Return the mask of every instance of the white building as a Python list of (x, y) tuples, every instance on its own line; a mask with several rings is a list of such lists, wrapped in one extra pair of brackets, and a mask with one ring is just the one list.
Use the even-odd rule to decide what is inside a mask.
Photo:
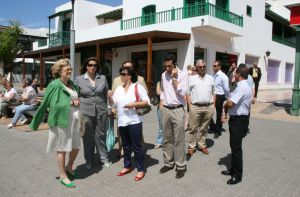
[[(122, 62), (126, 60), (131, 60), (136, 64), (139, 74), (144, 76), (149, 86), (155, 83), (160, 76), (163, 57), (168, 53), (173, 53), (177, 55), (179, 67), (185, 69), (188, 64), (193, 65), (196, 59), (204, 59), (208, 66), (208, 72), (212, 73), (212, 65), (215, 59), (221, 60), (226, 71), (230, 62), (245, 63), (250, 66), (256, 61), (263, 72), (259, 89), (277, 89), (292, 88), (295, 59), (295, 30), (289, 26), (289, 10), (284, 7), (281, 0), (245, 0), (241, 1), (233, 0), (174, 0), (170, 1), (152, 0), (123, 0), (123, 5), (116, 7), (107, 6), (84, 0), (76, 0), (74, 10), (74, 24), (76, 35), (76, 55), (75, 59), (76, 65), (75, 72), (78, 76), (80, 64), (88, 57), (95, 56), (100, 59), (102, 66), (102, 72), (107, 75), (109, 80), (117, 76)], [(50, 32), (50, 36), (46, 45), (39, 48), (37, 42), (34, 46), (34, 50), (25, 55), (29, 57), (38, 58), (42, 61), (48, 60), (52, 61), (62, 57), (67, 57), (69, 52), (69, 34), (71, 19), (71, 3), (70, 2), (56, 8), (55, 13), (49, 17), (49, 23), (55, 22), (55, 32)]]

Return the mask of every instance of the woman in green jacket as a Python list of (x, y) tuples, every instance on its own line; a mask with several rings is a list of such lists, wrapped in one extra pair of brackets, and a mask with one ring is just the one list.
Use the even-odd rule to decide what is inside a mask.
[[(75, 183), (69, 179), (75, 179), (76, 175), (73, 170), (73, 164), (79, 151), (80, 145), (80, 136), (78, 126), (78, 114), (80, 102), (78, 98), (78, 87), (70, 79), (72, 70), (68, 59), (59, 59), (52, 67), (52, 74), (56, 79), (49, 84), (46, 90), (43, 101), (39, 108), (30, 125), (33, 130), (36, 130), (42, 121), (46, 111), (49, 107), (48, 123), (49, 127), (49, 133), (47, 149), (48, 154), (53, 150), (57, 150), (57, 158), (60, 175), (59, 181), (65, 186), (70, 188), (75, 187)], [(65, 156), (67, 151), (69, 154), (69, 160), (67, 165), (65, 165)]]

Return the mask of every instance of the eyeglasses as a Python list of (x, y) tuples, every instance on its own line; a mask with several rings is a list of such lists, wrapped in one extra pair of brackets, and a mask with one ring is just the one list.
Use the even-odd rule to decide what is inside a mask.
[(98, 64), (89, 64), (86, 66), (91, 67), (95, 67), (96, 69), (97, 65)]
[(125, 76), (130, 74), (127, 73), (120, 73), (120, 75), (124, 77)]
[(205, 66), (197, 66), (197, 68), (204, 69), (207, 67)]

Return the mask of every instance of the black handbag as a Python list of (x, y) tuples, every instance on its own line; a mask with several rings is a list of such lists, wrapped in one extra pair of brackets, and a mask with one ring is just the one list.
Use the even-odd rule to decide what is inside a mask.
[[(144, 107), (139, 107), (137, 108), (136, 106), (136, 110), (139, 115), (144, 115), (150, 112), (151, 111), (151, 107), (152, 106), (148, 105)], [(139, 102), (140, 100), (139, 93), (138, 95), (137, 83), (135, 86), (135, 90), (136, 102)]]

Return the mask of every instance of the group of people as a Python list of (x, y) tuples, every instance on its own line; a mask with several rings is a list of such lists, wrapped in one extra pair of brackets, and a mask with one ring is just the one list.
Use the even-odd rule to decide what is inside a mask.
[[(112, 90), (109, 90), (106, 77), (100, 73), (99, 61), (93, 57), (86, 60), (82, 67), (80, 76), (76, 77), (75, 81), (71, 80), (72, 68), (68, 59), (60, 59), (52, 67), (52, 74), (55, 79), (47, 87), (43, 101), (39, 107), (30, 125), (31, 129), (36, 130), (42, 121), (45, 114), (48, 110), (49, 135), (48, 139), (47, 152), (56, 151), (61, 184), (69, 188), (75, 187), (74, 180), (77, 176), (73, 165), (80, 149), (80, 131), (84, 123), (83, 139), (84, 155), (87, 170), (91, 170), (95, 164), (95, 149), (102, 165), (109, 167), (108, 152), (105, 144), (108, 118), (108, 106), (114, 105), (117, 110), (117, 127), (124, 153), (124, 167), (118, 172), (117, 176), (123, 176), (132, 172), (131, 152), (134, 152), (137, 170), (134, 180), (138, 181), (143, 179), (145, 175), (145, 170), (143, 146), (143, 117), (137, 113), (136, 109), (150, 105), (150, 101), (144, 79), (138, 75), (131, 62), (127, 61), (123, 63), (119, 71), (120, 76), (115, 79)], [(164, 71), (161, 76), (161, 80), (157, 88), (160, 100), (158, 107), (161, 122), (158, 133), (157, 148), (162, 147), (164, 164), (159, 173), (163, 174), (176, 167), (176, 178), (182, 178), (186, 172), (185, 131), (184, 124), (186, 103), (189, 109), (189, 115), (187, 133), (188, 150), (187, 155), (192, 156), (198, 144), (200, 150), (205, 154), (209, 154), (205, 141), (207, 130), (213, 116), (214, 106), (220, 107), (217, 111), (217, 128), (221, 128), (222, 124), (227, 118), (227, 112), (230, 116), (229, 120), (230, 142), (232, 153), (232, 168), (221, 173), (233, 177), (226, 183), (235, 184), (242, 180), (242, 154), (241, 141), (248, 131), (250, 108), (252, 96), (252, 90), (250, 84), (245, 82), (248, 77), (248, 68), (242, 63), (235, 71), (236, 89), (229, 95), (227, 91), (220, 92), (216, 91), (227, 75), (222, 74), (220, 61), (215, 61), (213, 67), (215, 73), (214, 77), (206, 74), (206, 63), (202, 60), (198, 60), (190, 77), (186, 72), (179, 69), (174, 55), (167, 55), (164, 60)], [(66, 153), (70, 155), (66, 164)], [(81, 118), (85, 118), (86, 122), (82, 123)], [(225, 105), (222, 103), (227, 99)]]
[[(223, 130), (222, 125), (227, 119), (227, 114), (230, 114), (229, 123), (230, 143), (232, 158), (230, 169), (220, 172), (224, 175), (231, 175), (231, 178), (226, 182), (231, 185), (239, 183), (242, 179), (243, 166), (242, 159), (242, 140), (246, 135), (248, 131), (251, 103), (254, 103), (257, 93), (257, 87), (253, 94), (252, 87), (255, 77), (260, 79), (261, 75), (260, 69), (255, 76), (249, 74), (248, 67), (244, 64), (240, 64), (237, 68), (234, 62), (228, 77), (222, 70), (222, 65), (220, 61), (216, 60), (212, 66), (214, 73), (213, 77), (206, 73), (206, 63), (202, 60), (197, 60), (196, 65), (190, 68), (189, 72), (180, 71), (176, 64), (176, 60), (175, 56), (171, 56), (164, 59), (164, 64), (165, 72), (162, 74), (160, 84), (157, 90), (161, 100), (158, 109), (159, 130), (157, 136), (157, 148), (162, 147), (164, 162), (164, 166), (159, 170), (162, 175), (176, 166), (176, 178), (182, 178), (186, 171), (186, 161), (185, 156), (191, 157), (196, 150), (197, 144), (200, 151), (207, 155), (209, 153), (206, 143), (206, 138), (209, 125), (211, 130), (214, 131), (214, 138), (217, 139)], [(185, 111), (184, 107), (187, 103), (188, 124), (186, 130), (184, 126)], [(185, 155), (185, 140), (188, 144), (188, 149)], [(216, 124), (213, 119), (214, 109), (216, 112)], [(160, 144), (161, 134), (162, 133), (162, 144)], [(161, 114), (161, 123), (160, 120), (160, 112)]]
[[(28, 121), (26, 117), (24, 116), (24, 112), (32, 110), (35, 110), (38, 103), (37, 100), (37, 91), (36, 82), (32, 82), (31, 80), (27, 78), (23, 80), (22, 84), (23, 89), (23, 93), (19, 96), (15, 88), (14, 88), (12, 83), (8, 81), (4, 76), (1, 83), (2, 87), (0, 95), (1, 117), (1, 119), (8, 119), (9, 117), (8, 110), (8, 106), (12, 105), (16, 105), (13, 111), (14, 115), (11, 122), (7, 126), (9, 129), (17, 125), (18, 120), (20, 119), (22, 125), (26, 123)], [(19, 105), (17, 104), (22, 103)]]

